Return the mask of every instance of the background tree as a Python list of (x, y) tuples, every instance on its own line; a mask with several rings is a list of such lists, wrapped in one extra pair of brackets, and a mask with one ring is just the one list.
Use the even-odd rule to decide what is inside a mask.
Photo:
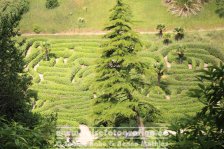
[(156, 29), (160, 32), (158, 34), (160, 38), (163, 36), (163, 32), (164, 32), (166, 28), (165, 25), (161, 24), (160, 24), (158, 25), (157, 25)]
[[(139, 119), (144, 118), (152, 118), (148, 121), (151, 121), (153, 117), (156, 110), (155, 108), (139, 97), (140, 91), (144, 84), (142, 77), (144, 71), (144, 67), (136, 53), (142, 49), (142, 45), (136, 33), (132, 31), (131, 25), (131, 14), (129, 6), (125, 4), (122, 0), (117, 0), (116, 6), (112, 10), (110, 18), (110, 24), (104, 29), (109, 31), (104, 37), (106, 40), (102, 47), (104, 49), (101, 57), (97, 67), (97, 97), (94, 102), (94, 122), (96, 126), (106, 126), (119, 127), (123, 123), (129, 126), (135, 127), (139, 125)], [(130, 124), (131, 120), (136, 122), (134, 124)]]
[(174, 29), (175, 36), (175, 40), (178, 41), (183, 39), (184, 37), (184, 29), (180, 27), (178, 27)]
[(169, 3), (170, 7), (170, 11), (174, 14), (178, 15), (179, 16), (188, 16), (194, 14), (192, 15), (197, 15), (200, 11), (202, 7), (203, 3), (202, 4), (202, 0), (173, 0)]
[(31, 113), (31, 94), (29, 90), (29, 87), (31, 83), (31, 77), (24, 73), (25, 64), (23, 60), (23, 54), (20, 49), (17, 48), (16, 43), (18, 36), (18, 31), (17, 27), (22, 16), (27, 10), (28, 12), (29, 5), (28, 1), (24, 0), (0, 0), (0, 76), (0, 120), (0, 148), (4, 148), (9, 149), (13, 148), (17, 149), (22, 148), (26, 149), (35, 148), (44, 148), (53, 143), (55, 131), (55, 116), (43, 117), (37, 114)]
[(161, 79), (164, 74), (166, 70), (166, 68), (164, 64), (162, 63), (158, 63), (154, 64), (154, 67), (157, 74), (158, 81), (158, 85), (159, 87), (161, 83)]
[(14, 0), (12, 1), (8, 0), (4, 1), (2, 0), (0, 3), (1, 7), (0, 8), (0, 47), (1, 47), (0, 54), (0, 87), (1, 85), (0, 92), (0, 111), (1, 115), (6, 115), (8, 119), (15, 119), (18, 115), (23, 113), (28, 110), (27, 104), (25, 103), (29, 101), (28, 91), (27, 93), (29, 84), (31, 83), (31, 79), (25, 74), (23, 72), (24, 64), (22, 55), (19, 51), (15, 46), (15, 41), (13, 38), (17, 36), (18, 31), (16, 28), (21, 18), (22, 14), (28, 10), (28, 5), (27, 1)]
[(191, 118), (183, 120), (175, 124), (173, 128), (175, 128), (176, 134), (171, 137), (173, 143), (169, 148), (197, 148), (201, 149), (208, 148), (221, 149), (224, 145), (223, 139), (224, 141), (224, 82), (224, 65), (221, 63), (220, 67), (212, 66), (207, 69), (209, 70), (203, 70), (204, 74), (199, 76), (199, 82), (200, 80), (199, 88), (193, 92), (196, 97), (198, 97), (204, 106), (201, 110), (193, 119)]

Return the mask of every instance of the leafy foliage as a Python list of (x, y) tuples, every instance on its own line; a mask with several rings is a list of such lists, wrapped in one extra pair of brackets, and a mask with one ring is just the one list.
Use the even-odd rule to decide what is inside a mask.
[(191, 146), (191, 148), (198, 148), (202, 149), (207, 148), (215, 148), (219, 149), (223, 148), (224, 144), (223, 140), (224, 140), (224, 110), (224, 77), (223, 79), (224, 73), (224, 65), (223, 64), (219, 67), (213, 66), (209, 67), (207, 71), (204, 71), (204, 75), (200, 75), (198, 79), (202, 82), (199, 85), (200, 90), (195, 90), (195, 96), (199, 97), (204, 105), (201, 111), (197, 115), (197, 116), (192, 119), (183, 120), (174, 125), (174, 129), (177, 133), (171, 139), (175, 142), (170, 146), (173, 148), (187, 148)]
[(184, 37), (184, 29), (180, 27), (178, 27), (174, 29), (175, 36), (175, 40), (177, 40), (178, 41), (183, 39)]
[(220, 18), (224, 18), (224, 1), (222, 0), (216, 0), (217, 6), (216, 12), (219, 16)]
[(46, 0), (46, 8), (51, 9), (53, 9), (59, 6), (59, 4), (58, 0)]
[(156, 29), (160, 32), (158, 34), (160, 38), (163, 36), (163, 32), (164, 32), (166, 28), (164, 24), (161, 24), (157, 25)]
[(6, 115), (8, 119), (13, 119), (26, 111), (28, 111), (29, 107), (27, 103), (29, 100), (29, 96), (27, 91), (28, 87), (32, 80), (27, 75), (22, 73), (24, 67), (23, 56), (15, 46), (15, 40), (12, 38), (17, 36), (18, 31), (16, 28), (18, 24), (22, 14), (28, 10), (28, 5), (27, 1), (23, 0), (22, 1), (16, 0), (10, 1), (6, 1), (1, 1), (0, 14), (0, 48), (1, 46), (0, 55), (0, 76), (1, 74), (0, 83), (0, 111), (1, 115)]
[(41, 148), (52, 147), (52, 143), (54, 145), (55, 137), (51, 135), (55, 133), (56, 123), (55, 123), (57, 115), (53, 114), (51, 115), (49, 115), (44, 118), (39, 117), (39, 122), (35, 124), (32, 128), (26, 127), (19, 123), (12, 121), (14, 122), (9, 122), (3, 118), (1, 116), (0, 121), (0, 148), (9, 149), (13, 148), (14, 149), (18, 149), (22, 148), (24, 149), (37, 148)]
[(40, 148), (46, 147), (53, 142), (51, 140), (52, 135), (55, 133), (55, 116), (51, 116), (48, 118), (43, 118), (37, 114), (32, 113), (31, 110), (32, 105), (31, 101), (31, 97), (35, 96), (37, 92), (28, 90), (31, 83), (31, 77), (24, 73), (25, 63), (23, 60), (23, 50), (18, 49), (24, 42), (18, 44), (17, 41), (18, 36), (19, 36), (17, 27), (22, 16), (29, 8), (28, 1), (24, 0), (7, 0), (5, 1), (0, 1), (0, 48), (1, 46), (0, 55), (0, 87), (1, 85), (0, 92), (0, 148)]
[(163, 36), (163, 43), (166, 45), (170, 45), (168, 44), (172, 43), (171, 36), (171, 34), (167, 33)]
[(41, 28), (39, 26), (35, 25), (34, 24), (33, 31), (34, 32), (37, 34), (41, 33)]

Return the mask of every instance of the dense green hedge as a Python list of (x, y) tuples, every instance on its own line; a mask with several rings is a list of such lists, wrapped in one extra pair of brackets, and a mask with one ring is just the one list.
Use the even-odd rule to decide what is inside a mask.
[(190, 43), (187, 43), (183, 44), (177, 44), (166, 47), (164, 47), (158, 51), (164, 56), (165, 56), (171, 51), (175, 49), (178, 49), (180, 47), (186, 47), (186, 52), (189, 49), (195, 49), (195, 51), (202, 51), (197, 49), (202, 49), (207, 51), (208, 53), (209, 51), (209, 54), (214, 56), (218, 58), (223, 61), (224, 61), (224, 55), (222, 51), (222, 50), (219, 49), (214, 47), (213, 45), (201, 44)]
[(26, 64), (28, 64), (42, 52), (38, 49), (32, 47), (32, 50), (29, 56), (28, 55), (25, 59)]

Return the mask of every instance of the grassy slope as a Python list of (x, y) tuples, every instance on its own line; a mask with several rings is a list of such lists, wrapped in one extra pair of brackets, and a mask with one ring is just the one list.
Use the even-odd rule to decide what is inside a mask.
[[(24, 32), (32, 32), (35, 25), (39, 26), (43, 32), (49, 32), (53, 33), (56, 32), (75, 31), (79, 31), (77, 24), (77, 19), (80, 17), (84, 17), (87, 21), (86, 27), (81, 30), (90, 31), (101, 30), (105, 25), (108, 19), (109, 14), (109, 10), (113, 7), (115, 0), (61, 0), (61, 4), (58, 8), (51, 10), (47, 10), (45, 7), (45, 0), (31, 0), (31, 5), (30, 12), (25, 15), (21, 23), (21, 30)], [(181, 26), (190, 29), (208, 28), (221, 27), (224, 25), (224, 19), (220, 19), (214, 12), (216, 7), (214, 0), (210, 4), (206, 4), (204, 8), (199, 15), (186, 18), (177, 17), (170, 14), (167, 9), (161, 1), (157, 0), (125, 0), (131, 7), (133, 11), (134, 17), (134, 26), (139, 30), (146, 31), (150, 31), (154, 30), (155, 26), (160, 23), (164, 23), (171, 29), (177, 26)], [(87, 8), (87, 12), (83, 9), (86, 7)]]

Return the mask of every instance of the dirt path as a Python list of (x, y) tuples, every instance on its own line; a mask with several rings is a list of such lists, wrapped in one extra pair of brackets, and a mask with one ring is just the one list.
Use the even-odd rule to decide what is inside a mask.
[(44, 81), (44, 79), (43, 74), (39, 74), (40, 80), (39, 84), (40, 83), (43, 81)]
[(188, 68), (190, 69), (194, 69), (193, 68), (192, 64), (188, 64)]
[(166, 100), (170, 100), (171, 99), (170, 95), (167, 95), (165, 96)]
[(56, 63), (54, 64), (57, 64), (60, 58), (56, 58)]
[(32, 47), (31, 45), (27, 51), (26, 56), (27, 57), (31, 54), (32, 48)]
[(84, 125), (81, 125), (79, 126), (80, 132), (79, 136), (76, 140), (76, 142), (80, 143), (82, 145), (86, 146), (92, 144), (94, 140), (94, 136), (92, 135), (90, 130), (88, 126)]
[(64, 64), (67, 64), (68, 60), (68, 58), (65, 58), (64, 60)]
[(38, 66), (39, 68), (39, 62), (38, 64), (34, 66), (34, 71), (37, 71)]
[(171, 65), (168, 61), (168, 56), (166, 56), (165, 55), (164, 60), (166, 63), (167, 68), (171, 68)]
[[(89, 32), (85, 31), (83, 32), (62, 32), (53, 34), (51, 33), (42, 33), (38, 34), (32, 33), (25, 33), (21, 35), (24, 36), (64, 36), (79, 35), (84, 35), (88, 36), (95, 35), (103, 35), (107, 33), (108, 32), (100, 31), (95, 31)], [(189, 33), (196, 32), (200, 32), (215, 31), (224, 31), (224, 27), (219, 27), (221, 28), (208, 29), (204, 29), (192, 30), (188, 30), (185, 32), (191, 32)], [(142, 31), (136, 30), (141, 34), (155, 34), (159, 32), (156, 31)], [(166, 30), (166, 33), (170, 33), (174, 32), (172, 30), (168, 30), (167, 32)]]

